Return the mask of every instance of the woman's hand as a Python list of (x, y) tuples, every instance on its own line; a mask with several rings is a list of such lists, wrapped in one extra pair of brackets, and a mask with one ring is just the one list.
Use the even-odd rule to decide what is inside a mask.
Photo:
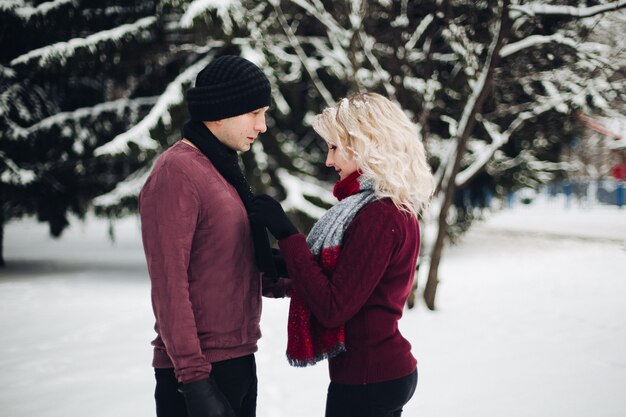
[(250, 208), (250, 217), (255, 220), (259, 221), (264, 224), (277, 241), (298, 233), (298, 230), (289, 219), (278, 201), (267, 195), (260, 195), (253, 198)]

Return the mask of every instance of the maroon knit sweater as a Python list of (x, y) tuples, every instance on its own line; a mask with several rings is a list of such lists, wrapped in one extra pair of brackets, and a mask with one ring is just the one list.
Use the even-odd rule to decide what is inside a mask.
[(412, 284), (419, 248), (419, 226), (415, 217), (400, 212), (388, 198), (369, 203), (360, 211), (347, 229), (336, 268), (332, 274), (322, 269), (310, 251), (303, 234), (296, 234), (279, 241), (293, 285), (317, 319), (325, 326), (330, 328), (345, 324), (347, 351), (329, 361), (330, 378), (332, 382), (346, 384), (361, 384), (388, 381), (406, 376), (416, 369), (416, 361), (411, 352), (411, 345), (400, 333), (397, 326)]
[(261, 292), (260, 274), (254, 261), (254, 251), (247, 213), (236, 191), (200, 151), (179, 141), (163, 153), (158, 159), (140, 194), (139, 202), (143, 242), (151, 284), (152, 303), (156, 320), (153, 363), (154, 368), (174, 368), (179, 381), (185, 383), (205, 378), (211, 373), (211, 363), (255, 353), (260, 336)]

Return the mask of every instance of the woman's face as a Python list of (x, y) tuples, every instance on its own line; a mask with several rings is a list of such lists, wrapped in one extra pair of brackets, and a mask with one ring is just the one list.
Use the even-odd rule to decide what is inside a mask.
[(339, 174), (340, 180), (343, 180), (358, 169), (356, 160), (354, 158), (353, 154), (349, 153), (347, 158), (343, 153), (338, 150), (336, 145), (328, 143), (328, 152), (325, 164), (328, 167), (333, 167), (338, 174)]

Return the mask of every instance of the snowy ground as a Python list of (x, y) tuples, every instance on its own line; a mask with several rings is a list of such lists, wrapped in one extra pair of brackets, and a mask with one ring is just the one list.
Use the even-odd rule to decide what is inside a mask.
[[(511, 417), (623, 417), (626, 410), (626, 211), (611, 207), (564, 208), (564, 204), (541, 204), (498, 212), (471, 230), (459, 245), (449, 248), (441, 267), (437, 312), (429, 312), (422, 306), (406, 312), (400, 327), (412, 343), (419, 362), (420, 379), (417, 394), (405, 410), (405, 416), (440, 417), (506, 416)], [(92, 417), (153, 416), (153, 379), (150, 366), (153, 317), (149, 301), (149, 287), (136, 219), (116, 223), (117, 243), (110, 243), (106, 224), (100, 221), (76, 222), (59, 241), (49, 238), (45, 227), (30, 220), (9, 224), (5, 232), (5, 254), (9, 266), (0, 272), (0, 417), (88, 416)], [(265, 300), (262, 328), (264, 334), (257, 357), (260, 385), (258, 417), (322, 417), (327, 379), (325, 365), (304, 369), (289, 368), (284, 358), (288, 303), (284, 300)]]

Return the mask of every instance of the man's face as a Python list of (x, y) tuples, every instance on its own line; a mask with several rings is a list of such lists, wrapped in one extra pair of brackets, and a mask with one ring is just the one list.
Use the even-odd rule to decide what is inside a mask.
[(251, 112), (221, 120), (217, 122), (219, 128), (212, 130), (216, 137), (225, 145), (234, 150), (244, 152), (249, 150), (252, 144), (257, 137), (259, 133), (264, 133), (267, 129), (265, 117), (267, 111), (270, 107), (264, 107)]

